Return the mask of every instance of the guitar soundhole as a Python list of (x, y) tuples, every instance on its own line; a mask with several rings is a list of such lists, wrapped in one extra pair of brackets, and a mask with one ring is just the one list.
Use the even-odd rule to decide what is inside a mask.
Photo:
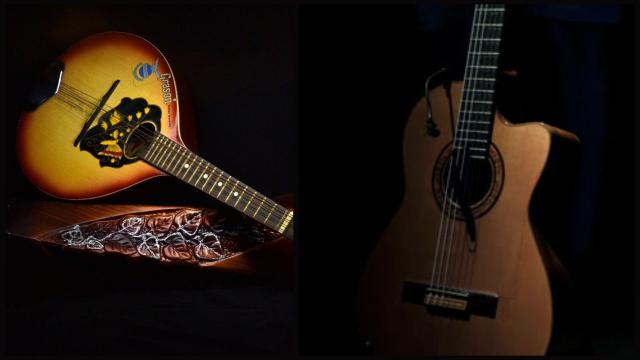
[[(441, 152), (434, 168), (432, 181), (433, 185), (434, 196), (439, 207), (444, 210), (448, 215), (460, 220), (464, 220), (461, 204), (468, 204), (474, 218), (479, 218), (490, 210), (497, 201), (501, 192), (504, 180), (504, 164), (498, 149), (492, 144), (486, 159), (476, 159), (468, 157), (464, 159), (464, 165), (461, 181), (459, 176), (462, 162), (458, 162), (456, 167), (455, 156), (450, 142)], [(444, 202), (445, 190), (447, 194), (447, 203)]]

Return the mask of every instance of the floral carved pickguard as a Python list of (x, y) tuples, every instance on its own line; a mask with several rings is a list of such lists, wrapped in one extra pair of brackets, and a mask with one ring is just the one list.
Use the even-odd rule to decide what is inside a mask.
[(243, 252), (281, 236), (280, 234), (262, 225), (241, 217), (228, 217), (217, 211), (189, 208), (183, 208), (128, 215), (81, 224), (77, 224), (52, 234), (55, 243), (79, 249), (83, 249), (101, 253), (118, 253), (133, 257), (145, 257), (167, 262), (183, 262), (204, 265), (223, 260)]

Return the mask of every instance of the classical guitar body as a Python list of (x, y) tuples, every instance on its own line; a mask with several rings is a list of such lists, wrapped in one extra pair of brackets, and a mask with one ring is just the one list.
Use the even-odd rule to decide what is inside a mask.
[[(153, 123), (163, 135), (178, 143), (183, 144), (180, 132), (180, 111), (176, 83), (170, 65), (160, 51), (147, 41), (132, 34), (116, 32), (95, 35), (78, 42), (57, 58), (64, 66), (61, 85), (56, 94), (32, 111), (23, 113), (17, 132), (17, 151), (20, 165), (28, 178), (43, 191), (55, 197), (67, 199), (86, 199), (104, 196), (163, 173), (146, 162), (126, 159), (123, 146), (131, 132), (121, 131), (118, 123)], [(119, 81), (113, 92), (104, 105), (112, 109), (118, 107), (125, 98), (136, 101), (131, 119), (108, 115), (105, 122), (101, 121), (101, 113), (92, 123), (96, 135), (74, 146), (74, 142), (99, 99), (108, 91), (115, 81)], [(107, 150), (98, 149), (96, 140), (110, 144)]]
[[(424, 97), (415, 107), (406, 126), (404, 137), (405, 194), (401, 206), (377, 245), (367, 265), (358, 295), (358, 306), (361, 334), (375, 353), (391, 355), (543, 355), (547, 349), (552, 331), (552, 294), (546, 264), (540, 238), (536, 240), (529, 217), (529, 204), (548, 157), (552, 142), (559, 136), (577, 140), (573, 135), (540, 123), (511, 125), (498, 112), (495, 117), (491, 149), (482, 193), (472, 205), (476, 233), (473, 242), (465, 230), (465, 221), (460, 218), (453, 219), (457, 233), (446, 246), (441, 239), (440, 250), (444, 255), (436, 260), (442, 198), (445, 185), (441, 179), (446, 167), (444, 160), (450, 151), (452, 131), (449, 120), (450, 108), (445, 89), (441, 86), (431, 91), (434, 118), (442, 134), (434, 138), (425, 134), (426, 105)], [(424, 289), (415, 284), (430, 283), (435, 260), (445, 264), (446, 258), (449, 264), (446, 276), (448, 287), (480, 294), (489, 293), (484, 302), (478, 301), (474, 306), (472, 298), (457, 297), (445, 298), (452, 303), (424, 305)], [(451, 84), (453, 113), (457, 113), (460, 95), (461, 82)], [(455, 299), (468, 301), (466, 311), (456, 310)], [(441, 282), (445, 277), (441, 270), (436, 277)], [(436, 269), (444, 268), (444, 264), (436, 263)], [(470, 307), (478, 307), (477, 313)]]

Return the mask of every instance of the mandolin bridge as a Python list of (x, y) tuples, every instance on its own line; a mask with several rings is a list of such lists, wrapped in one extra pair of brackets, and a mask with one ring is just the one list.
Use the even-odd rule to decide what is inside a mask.
[(403, 289), (402, 301), (408, 303), (424, 305), (430, 313), (437, 315), (462, 319), (466, 320), (472, 315), (482, 316), (491, 318), (495, 318), (498, 301), (498, 295), (490, 292), (476, 291), (447, 287), (433, 286), (429, 284), (410, 281), (405, 281)]

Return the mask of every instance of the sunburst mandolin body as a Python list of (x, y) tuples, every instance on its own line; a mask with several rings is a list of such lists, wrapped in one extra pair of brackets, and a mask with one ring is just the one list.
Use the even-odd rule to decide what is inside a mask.
[[(108, 161), (122, 161), (124, 150), (121, 145), (111, 146), (110, 151), (100, 155), (80, 150), (79, 146), (72, 145), (97, 102), (109, 89), (115, 81), (119, 83), (105, 104), (105, 108), (116, 108), (124, 97), (144, 99), (149, 104), (159, 107), (159, 132), (179, 144), (184, 144), (181, 134), (181, 112), (176, 83), (171, 67), (161, 52), (149, 42), (132, 34), (117, 32), (110, 32), (95, 35), (78, 42), (57, 58), (64, 66), (62, 85), (55, 95), (30, 112), (24, 112), (19, 123), (17, 135), (17, 151), (20, 165), (28, 178), (43, 191), (55, 197), (67, 199), (84, 199), (100, 197), (118, 191), (155, 176), (164, 175), (162, 171), (142, 161), (134, 161), (117, 167), (101, 164), (96, 156), (103, 157)], [(115, 122), (128, 120), (114, 118), (104, 132), (108, 131), (115, 126)], [(114, 135), (124, 140), (128, 133), (120, 132)], [(83, 95), (78, 99), (73, 99), (74, 94)], [(91, 104), (85, 99), (96, 99)]]
[[(442, 215), (441, 204), (444, 185), (438, 180), (443, 170), (442, 159), (451, 143), (451, 134), (449, 100), (442, 86), (431, 91), (433, 118), (441, 130), (440, 136), (432, 137), (425, 134), (426, 107), (424, 98), (416, 105), (409, 118), (404, 134), (405, 193), (400, 207), (377, 244), (367, 264), (358, 293), (358, 316), (363, 340), (375, 354), (397, 355), (545, 355), (552, 333), (554, 301), (550, 278), (556, 270), (552, 265), (555, 259), (544, 241), (536, 236), (530, 217), (530, 202), (549, 158), (552, 144), (557, 141), (575, 143), (578, 139), (571, 134), (541, 123), (511, 124), (499, 113), (495, 114), (490, 157), (491, 168), (485, 192), (472, 205), (476, 233), (474, 245), (470, 242), (464, 219), (444, 215), (444, 220), (454, 221), (457, 230), (451, 238), (447, 257), (437, 258), (438, 230)], [(448, 259), (447, 285), (453, 288), (495, 295), (492, 314), (476, 315), (473, 310), (459, 311), (455, 307), (461, 304), (471, 307), (471, 301), (447, 306), (425, 305), (424, 288), (416, 297), (411, 294), (410, 283), (430, 283), (435, 261), (437, 269), (442, 268), (443, 259)], [(453, 82), (451, 89), (453, 113), (457, 113), (460, 100), (461, 82)]]

